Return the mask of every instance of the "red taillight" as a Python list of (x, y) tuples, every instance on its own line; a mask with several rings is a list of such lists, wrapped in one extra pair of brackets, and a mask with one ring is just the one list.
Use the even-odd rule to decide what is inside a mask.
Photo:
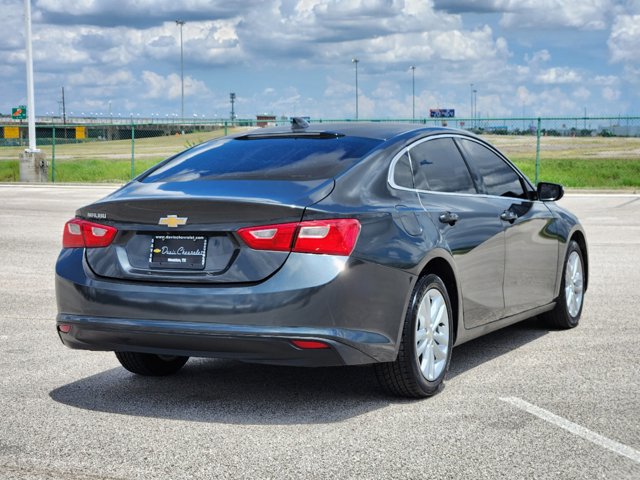
[(298, 232), (293, 251), (305, 253), (327, 254), (334, 255), (342, 255), (346, 256), (350, 255), (354, 248), (360, 231), (360, 223), (354, 219), (335, 219), (331, 220), (309, 221), (300, 223)]
[(63, 248), (94, 248), (105, 247), (111, 244), (118, 230), (111, 226), (103, 225), (76, 218), (69, 221), (65, 224), (63, 235)]
[(261, 250), (290, 251), (304, 253), (324, 254), (348, 256), (354, 249), (360, 230), (360, 222), (355, 219), (330, 219), (328, 220), (320, 220), (241, 228), (238, 233), (248, 246), (254, 249)]
[(69, 333), (71, 329), (71, 325), (65, 324), (62, 324), (58, 325), (58, 330), (63, 333)]
[(291, 343), (295, 346), (301, 349), (326, 349), (330, 348), (329, 345), (323, 342), (310, 340), (291, 340)]

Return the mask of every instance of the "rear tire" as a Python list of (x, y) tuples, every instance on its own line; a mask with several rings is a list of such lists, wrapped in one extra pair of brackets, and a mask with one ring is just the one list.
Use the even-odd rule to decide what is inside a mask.
[(423, 398), (436, 394), (441, 388), (450, 363), (453, 340), (453, 320), (450, 299), (443, 281), (436, 275), (430, 274), (419, 279), (414, 289), (409, 307), (406, 313), (398, 355), (395, 362), (375, 364), (375, 369), (378, 380), (385, 390), (394, 395), (413, 398)]
[(583, 254), (577, 242), (571, 241), (568, 248), (563, 268), (563, 272), (560, 293), (555, 306), (553, 310), (540, 316), (550, 327), (558, 329), (568, 329), (576, 327), (579, 322), (582, 310), (584, 298), (584, 288), (585, 282)]
[(129, 371), (136, 374), (146, 376), (165, 376), (173, 374), (179, 371), (190, 357), (176, 356), (168, 356), (152, 354), (131, 352), (120, 352), (116, 351), (115, 354), (122, 366)]

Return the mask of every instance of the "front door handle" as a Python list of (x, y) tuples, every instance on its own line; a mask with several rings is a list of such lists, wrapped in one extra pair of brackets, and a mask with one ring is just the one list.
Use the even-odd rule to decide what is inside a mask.
[(505, 210), (500, 216), (501, 220), (506, 221), (510, 222), (508, 223), (513, 223), (518, 217), (518, 216), (514, 211), (510, 210)]
[(447, 211), (440, 214), (439, 219), (440, 223), (450, 224), (448, 225), (452, 226), (458, 221), (459, 217), (456, 213), (450, 212)]

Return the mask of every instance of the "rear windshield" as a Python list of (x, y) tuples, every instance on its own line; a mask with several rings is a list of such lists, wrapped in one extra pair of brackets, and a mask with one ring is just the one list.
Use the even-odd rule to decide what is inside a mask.
[(330, 178), (345, 170), (379, 144), (381, 140), (357, 137), (317, 138), (288, 138), (223, 139), (197, 146), (178, 155), (145, 176), (141, 181), (145, 183), (224, 179), (312, 180)]

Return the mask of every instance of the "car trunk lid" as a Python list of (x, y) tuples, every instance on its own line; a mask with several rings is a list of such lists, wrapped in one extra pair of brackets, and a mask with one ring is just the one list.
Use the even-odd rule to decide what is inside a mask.
[(301, 221), (305, 208), (325, 198), (333, 189), (334, 179), (300, 181), (262, 180), (212, 180), (193, 182), (146, 183), (134, 182), (115, 192), (106, 198), (77, 211), (78, 217), (116, 227), (118, 232), (112, 244), (105, 248), (86, 249), (87, 264), (97, 275), (117, 279), (166, 282), (235, 283), (258, 282), (270, 276), (282, 266), (289, 254), (285, 252), (252, 250), (235, 233), (242, 227)]

